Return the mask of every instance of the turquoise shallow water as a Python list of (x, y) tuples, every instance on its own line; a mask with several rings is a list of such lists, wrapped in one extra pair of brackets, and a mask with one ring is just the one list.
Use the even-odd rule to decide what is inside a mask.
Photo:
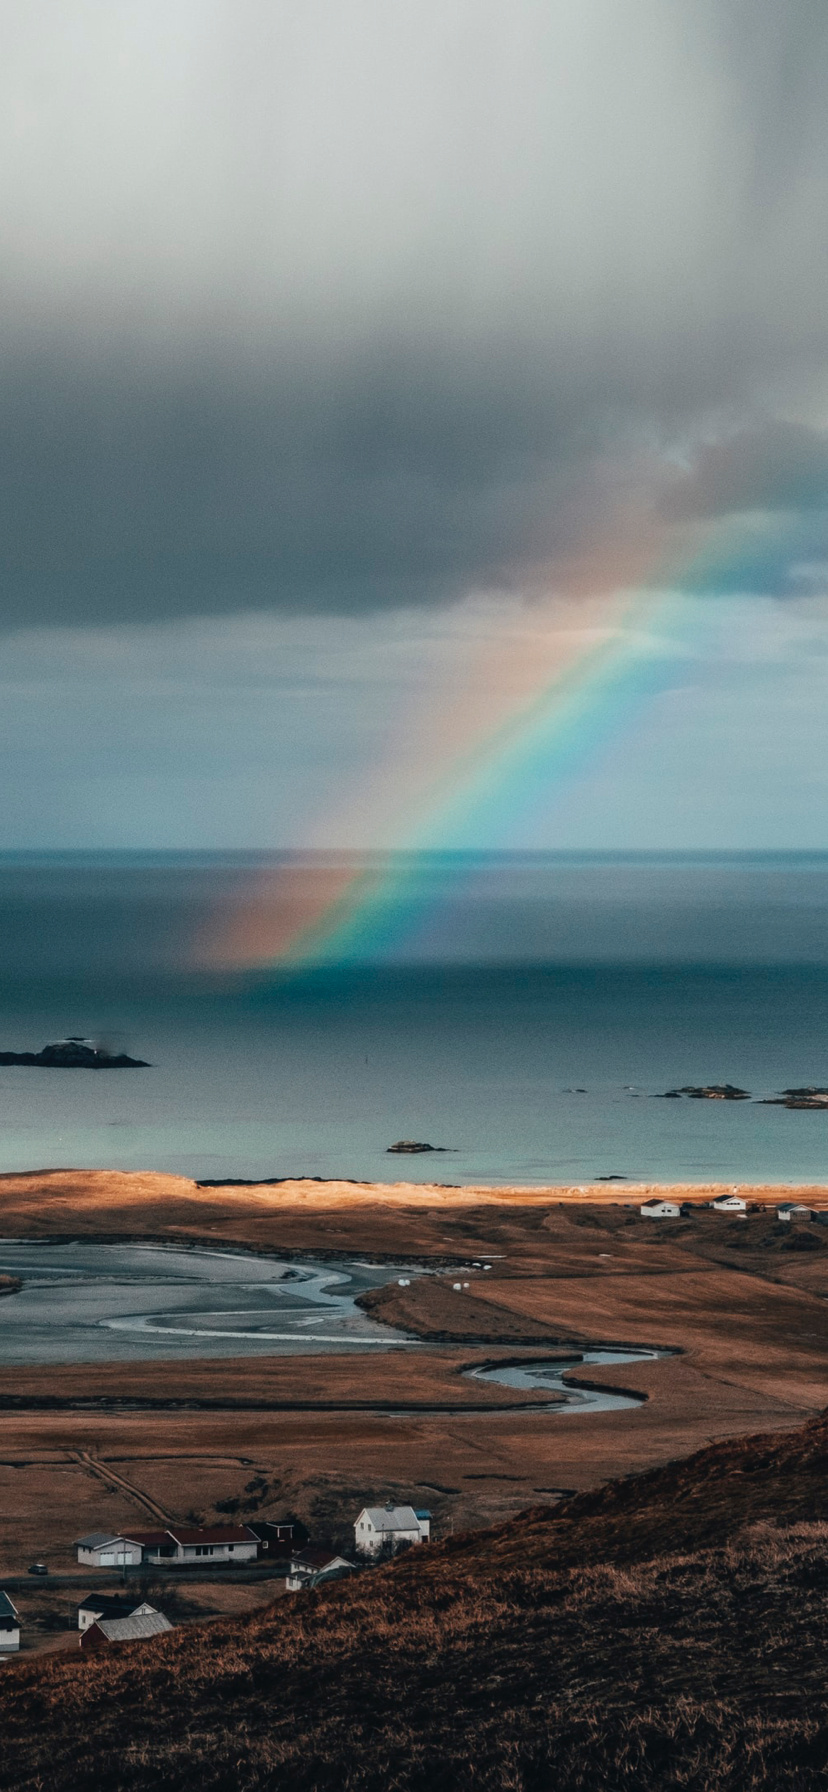
[[(0, 1169), (69, 1165), (169, 1170), (203, 1178), (311, 1175), (452, 1182), (575, 1182), (611, 1174), (655, 1180), (802, 1181), (828, 1178), (828, 1115), (759, 1105), (661, 1101), (658, 1092), (681, 1083), (734, 1082), (762, 1097), (790, 1084), (828, 1084), (828, 858), (790, 857), (723, 860), (564, 859), (427, 861), (407, 932), (378, 958), (289, 977), (259, 970), (227, 978), (193, 968), (189, 944), (222, 905), (230, 909), (253, 871), (226, 861), (0, 861), (0, 1049), (34, 1049), (63, 1033), (98, 1034), (153, 1063), (150, 1070), (107, 1074), (0, 1068)], [(385, 1147), (404, 1136), (451, 1148), (445, 1157), (388, 1157)]]

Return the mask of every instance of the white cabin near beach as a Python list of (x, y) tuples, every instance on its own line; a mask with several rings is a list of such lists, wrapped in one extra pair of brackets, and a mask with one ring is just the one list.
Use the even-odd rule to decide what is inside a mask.
[(723, 1212), (745, 1213), (747, 1209), (747, 1201), (739, 1195), (729, 1194), (711, 1201), (710, 1205), (713, 1210)]
[(653, 1199), (641, 1205), (639, 1210), (642, 1217), (653, 1218), (678, 1218), (681, 1214), (680, 1204), (669, 1200), (659, 1200)]

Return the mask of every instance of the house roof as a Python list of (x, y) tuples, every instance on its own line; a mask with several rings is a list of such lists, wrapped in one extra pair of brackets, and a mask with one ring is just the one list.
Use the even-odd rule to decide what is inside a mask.
[(18, 1616), (17, 1609), (5, 1591), (0, 1591), (0, 1620), (11, 1618), (16, 1620)]
[(175, 1527), (170, 1529), (168, 1535), (182, 1546), (188, 1546), (208, 1544), (223, 1544), (250, 1543), (258, 1540), (247, 1526), (229, 1526), (207, 1527)]
[(96, 1532), (76, 1540), (76, 1547), (81, 1547), (87, 1549), (99, 1549), (109, 1544), (113, 1544), (124, 1540), (120, 1534), (114, 1534), (107, 1532)]
[(418, 1530), (417, 1514), (410, 1505), (398, 1506), (366, 1507), (359, 1516), (365, 1516), (370, 1519), (375, 1529), (385, 1532), (392, 1532), (400, 1530)]
[(304, 1568), (317, 1572), (334, 1563), (345, 1563), (346, 1559), (340, 1555), (332, 1545), (309, 1547), (293, 1554), (291, 1558), (291, 1567)]
[(173, 1626), (164, 1614), (157, 1611), (143, 1615), (134, 1615), (122, 1618), (98, 1620), (96, 1627), (112, 1642), (138, 1640), (154, 1636), (172, 1630)]
[(169, 1543), (171, 1534), (165, 1530), (154, 1530), (148, 1531), (132, 1530), (124, 1540), (145, 1547), (157, 1547)]

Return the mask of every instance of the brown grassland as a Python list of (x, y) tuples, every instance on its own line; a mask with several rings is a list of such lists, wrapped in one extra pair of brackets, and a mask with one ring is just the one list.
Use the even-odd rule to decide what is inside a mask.
[[(687, 1190), (694, 1212), (668, 1225), (639, 1217), (640, 1190), (486, 1190), (305, 1184), (201, 1190), (183, 1178), (65, 1171), (0, 1178), (5, 1236), (184, 1239), (279, 1253), (369, 1256), (426, 1265), (434, 1273), (363, 1297), (369, 1311), (423, 1340), (418, 1350), (323, 1356), (5, 1369), (0, 1375), (0, 1577), (44, 1554), (59, 1579), (77, 1570), (71, 1541), (84, 1530), (151, 1523), (150, 1506), (175, 1518), (299, 1514), (314, 1533), (345, 1541), (357, 1506), (391, 1495), (431, 1507), (440, 1544), (346, 1583), (272, 1603), (274, 1587), (186, 1585), (177, 1616), (236, 1615), (90, 1661), (75, 1654), (4, 1664), (7, 1727), (0, 1786), (36, 1792), (93, 1786), (243, 1788), (501, 1788), (524, 1792), (664, 1787), (808, 1789), (824, 1784), (828, 1763), (828, 1703), (819, 1666), (828, 1630), (828, 1432), (821, 1416), (828, 1386), (828, 1225), (775, 1220), (774, 1202), (802, 1190), (741, 1190), (754, 1204), (746, 1221), (708, 1211), (709, 1190)], [(558, 1414), (528, 1409), (539, 1397), (468, 1379), (463, 1369), (486, 1361), (535, 1359), (594, 1342), (649, 1343), (674, 1353), (658, 1361), (590, 1370), (584, 1378), (642, 1395), (635, 1410)], [(15, 1595), (25, 1626), (46, 1596), (33, 1588)], [(825, 1188), (804, 1196), (814, 1209), (828, 1208)], [(60, 1639), (44, 1623), (36, 1634), (51, 1650)]]
[(88, 1657), (49, 1657), (6, 1667), (0, 1786), (11, 1792), (70, 1792), (95, 1785), (124, 1792), (274, 1792), (392, 1792), (661, 1792), (669, 1786), (700, 1792), (817, 1792), (828, 1774), (828, 1699), (823, 1668), (828, 1632), (828, 1424), (818, 1419), (798, 1431), (718, 1444), (698, 1456), (513, 1519), (501, 1527), (411, 1552), (387, 1568), (290, 1598), (257, 1613)]

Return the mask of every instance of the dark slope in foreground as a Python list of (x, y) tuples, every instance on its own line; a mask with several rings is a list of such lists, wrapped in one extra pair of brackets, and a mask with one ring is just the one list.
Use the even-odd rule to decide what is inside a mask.
[(390, 1567), (283, 1602), (247, 1620), (222, 1623), (90, 1658), (64, 1657), (6, 1667), (0, 1787), (21, 1792), (99, 1787), (144, 1792), (193, 1787), (209, 1792), (502, 1792), (662, 1792), (670, 1786), (701, 1792), (816, 1792), (828, 1775), (828, 1423), (824, 1418), (795, 1433), (724, 1444), (664, 1469), (522, 1517), (502, 1527), (409, 1555)]

